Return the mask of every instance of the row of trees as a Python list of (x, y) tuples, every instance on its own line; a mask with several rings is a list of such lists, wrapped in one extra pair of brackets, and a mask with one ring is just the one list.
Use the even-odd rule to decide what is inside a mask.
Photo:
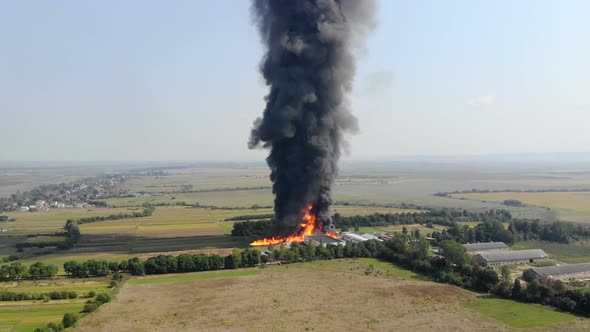
[(50, 300), (73, 299), (77, 298), (78, 296), (77, 292), (73, 291), (55, 291), (43, 293), (32, 293), (18, 292), (0, 291), (0, 301), (16, 301), (37, 300), (41, 300), (46, 301)]
[(78, 224), (82, 224), (98, 222), (102, 221), (115, 220), (131, 218), (138, 218), (151, 216), (155, 209), (155, 207), (147, 205), (149, 206), (145, 206), (141, 212), (125, 213), (112, 214), (107, 216), (95, 216), (78, 219), (77, 222)]
[(507, 222), (512, 219), (512, 215), (507, 210), (498, 210), (494, 209), (482, 212), (476, 212), (460, 209), (431, 209), (425, 212), (403, 213), (377, 213), (373, 215), (344, 217), (337, 213), (334, 216), (334, 222), (336, 227), (373, 226), (379, 226), (409, 224), (427, 224), (429, 223), (449, 226), (457, 222), (479, 222), (492, 221)]
[(31, 265), (27, 268), (26, 266), (19, 262), (14, 262), (9, 265), (0, 266), (0, 280), (5, 281), (11, 281), (23, 279), (47, 279), (53, 277), (57, 272), (57, 266), (53, 265), (47, 265), (41, 262), (37, 262)]
[(277, 248), (272, 248), (263, 255), (259, 250), (249, 248), (242, 250), (235, 249), (231, 254), (224, 257), (218, 255), (192, 254), (183, 254), (178, 256), (162, 255), (151, 257), (143, 261), (136, 257), (119, 262), (112, 262), (92, 260), (81, 262), (69, 261), (64, 264), (64, 270), (69, 276), (81, 278), (107, 275), (119, 272), (126, 272), (136, 275), (144, 275), (191, 272), (208, 271), (249, 267), (274, 261), (280, 261), (286, 263), (290, 263), (323, 259), (343, 258), (348, 257), (376, 257), (380, 251), (382, 243), (377, 241), (369, 241), (357, 244), (351, 243), (345, 246), (303, 245), (294, 242), (289, 250), (283, 244)]

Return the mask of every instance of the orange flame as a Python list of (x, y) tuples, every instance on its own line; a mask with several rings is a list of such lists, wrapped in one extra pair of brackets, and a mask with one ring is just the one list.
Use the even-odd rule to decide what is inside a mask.
[[(304, 242), (305, 236), (313, 235), (316, 229), (322, 229), (321, 225), (316, 225), (316, 216), (312, 212), (314, 206), (310, 204), (304, 212), (303, 220), (300, 225), (300, 229), (294, 234), (289, 236), (283, 237), (275, 237), (267, 238), (255, 241), (250, 244), (252, 246), (260, 246), (273, 245), (282, 243), (287, 242)], [(325, 234), (333, 238), (338, 239), (338, 236), (334, 233), (329, 231)]]

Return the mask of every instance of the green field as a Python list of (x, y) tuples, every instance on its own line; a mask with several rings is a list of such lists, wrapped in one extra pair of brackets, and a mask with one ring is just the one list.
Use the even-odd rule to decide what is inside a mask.
[(491, 298), (487, 299), (481, 299), (469, 302), (464, 305), (468, 308), (474, 310), (485, 316), (495, 319), (502, 322), (511, 327), (518, 328), (532, 328), (549, 326), (560, 323), (572, 322), (577, 318), (573, 315), (556, 311), (549, 308), (538, 305), (526, 304), (508, 300)]
[(41, 304), (20, 304), (0, 305), (0, 331), (23, 332), (32, 332), (35, 328), (44, 326), (51, 322), (57, 323), (61, 322), (63, 315), (68, 312), (75, 313), (80, 312), (83, 307), (83, 303), (54, 303), (50, 302)]
[(517, 242), (511, 248), (520, 250), (523, 249), (542, 249), (549, 254), (552, 259), (571, 264), (576, 263), (585, 263), (590, 262), (590, 247), (587, 243), (583, 244), (564, 244), (542, 241), (527, 241), (523, 242)]

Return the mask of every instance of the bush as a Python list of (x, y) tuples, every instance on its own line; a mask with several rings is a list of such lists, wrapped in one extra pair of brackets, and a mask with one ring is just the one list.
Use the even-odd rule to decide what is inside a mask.
[(74, 326), (74, 325), (78, 319), (78, 316), (74, 313), (68, 313), (64, 314), (62, 321), (63, 326), (66, 328)]
[(91, 298), (95, 297), (96, 296), (96, 292), (95, 291), (91, 291), (88, 293), (88, 297)]
[(111, 296), (107, 293), (101, 293), (96, 296), (95, 303), (99, 306), (105, 303), (107, 303), (111, 301)]
[(117, 287), (118, 283), (116, 280), (112, 280), (109, 284), (109, 286), (107, 287), (112, 288)]
[(83, 312), (88, 313), (94, 312), (98, 307), (99, 306), (95, 303), (88, 303), (84, 305)]

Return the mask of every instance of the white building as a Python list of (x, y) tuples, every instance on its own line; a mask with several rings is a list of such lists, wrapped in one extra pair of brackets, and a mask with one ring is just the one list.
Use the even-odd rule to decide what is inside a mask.
[(342, 236), (342, 239), (348, 242), (357, 243), (368, 241), (368, 238), (362, 236), (358, 234), (351, 232), (343, 232), (341, 238)]

